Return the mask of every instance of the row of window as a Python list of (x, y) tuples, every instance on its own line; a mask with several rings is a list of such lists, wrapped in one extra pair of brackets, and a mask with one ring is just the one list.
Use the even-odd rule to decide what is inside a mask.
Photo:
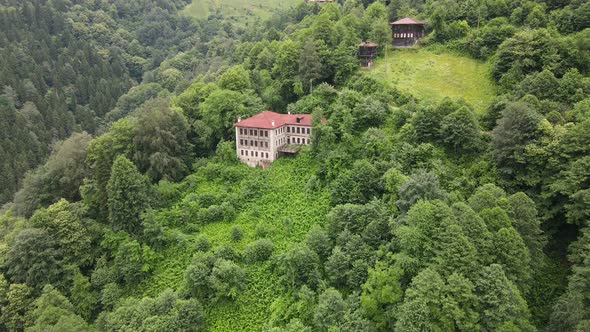
[(394, 33), (394, 38), (413, 38), (414, 36), (414, 34), (412, 33), (396, 33), (395, 35)]
[[(240, 155), (242, 156), (249, 157), (247, 156), (254, 157), (259, 157), (259, 152), (257, 151), (240, 150)], [(260, 152), (260, 156), (262, 158), (270, 159), (269, 158), (269, 153), (267, 152)]]
[[(268, 137), (269, 130), (248, 129), (244, 128), (239, 128), (240, 135), (248, 135), (253, 136)], [(292, 126), (287, 126), (286, 128), (286, 132), (289, 133), (306, 134), (310, 134), (310, 130), (311, 131), (309, 127), (305, 128)], [(285, 131), (284, 126), (275, 130), (275, 134), (280, 134)]]
[(309, 138), (307, 139), (296, 137), (298, 138), (287, 138), (287, 144), (291, 144), (291, 142), (294, 144), (310, 144), (310, 140)]
[(288, 126), (287, 129), (287, 133), (308, 134), (310, 134), (310, 128), (292, 127)]
[(286, 138), (285, 137), (281, 137), (283, 138), (279, 138), (278, 140), (275, 140), (275, 144), (276, 146), (280, 146), (284, 144), (285, 144), (286, 140)]
[(259, 141), (255, 140), (240, 139), (240, 146), (252, 146), (256, 147), (261, 146), (259, 147), (264, 147), (268, 148), (269, 146), (268, 141), (260, 141), (260, 143), (259, 145)]
[(268, 137), (268, 130), (249, 129), (241, 128), (239, 130), (240, 135), (248, 135), (253, 136)]

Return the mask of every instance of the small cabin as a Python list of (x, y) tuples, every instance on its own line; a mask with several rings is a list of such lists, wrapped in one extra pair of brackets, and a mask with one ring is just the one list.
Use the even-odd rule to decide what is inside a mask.
[(418, 40), (424, 36), (425, 27), (425, 23), (416, 19), (407, 17), (391, 23), (392, 31), (392, 38), (394, 47), (410, 47), (415, 45)]
[(358, 56), (360, 60), (362, 67), (371, 67), (373, 63), (373, 59), (377, 57), (378, 49), (378, 44), (366, 41), (358, 45), (359, 49), (358, 50)]

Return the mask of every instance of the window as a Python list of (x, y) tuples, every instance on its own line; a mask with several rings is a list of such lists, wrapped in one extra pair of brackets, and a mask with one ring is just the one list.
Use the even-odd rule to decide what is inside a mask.
[(290, 127), (287, 127), (287, 133), (290, 133)]
[(240, 139), (240, 145), (243, 145), (243, 141), (244, 140)]
[(258, 156), (258, 152), (256, 150), (255, 155), (257, 158)]
[(241, 136), (243, 133), (243, 131), (240, 127), (239, 132)]
[(310, 128), (307, 128), (306, 132), (307, 130), (307, 134), (310, 134)]
[(268, 142), (265, 142), (265, 147), (268, 148)]
[(254, 130), (254, 136), (257, 136), (258, 135), (258, 131), (256, 130)]
[(254, 142), (256, 147), (258, 147), (258, 141), (256, 141)]
[(287, 144), (290, 144), (290, 138), (287, 138)]
[(296, 130), (298, 135), (300, 132), (300, 127), (296, 127), (298, 128)]
[(267, 137), (268, 137), (268, 131), (264, 131), (264, 136)]
[(297, 138), (297, 144), (300, 144), (300, 138)]
[(240, 150), (240, 155), (244, 156), (243, 155), (243, 150)]
[(250, 146), (253, 146), (254, 145), (254, 141), (252, 140), (250, 140)]
[(268, 160), (269, 156), (268, 151), (266, 154), (266, 157)]

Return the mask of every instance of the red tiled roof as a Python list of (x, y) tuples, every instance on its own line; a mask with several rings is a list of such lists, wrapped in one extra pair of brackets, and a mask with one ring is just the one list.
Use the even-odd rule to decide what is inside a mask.
[(411, 25), (413, 24), (422, 25), (426, 23), (424, 22), (413, 18), (407, 17), (404, 18), (394, 22), (390, 23), (390, 25)]
[[(273, 129), (286, 124), (293, 125), (312, 126), (311, 119), (311, 114), (282, 114), (266, 110), (248, 118), (235, 123), (234, 126), (239, 127)], [(300, 118), (300, 123), (297, 122), (297, 118)]]
[(363, 47), (377, 47), (378, 45), (378, 44), (373, 42), (367, 41), (365, 41), (358, 45), (358, 46)]

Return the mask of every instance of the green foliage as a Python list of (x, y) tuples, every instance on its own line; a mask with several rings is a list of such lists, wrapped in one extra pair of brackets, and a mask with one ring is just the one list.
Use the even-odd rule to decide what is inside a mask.
[(245, 287), (246, 280), (244, 271), (232, 261), (220, 258), (216, 260), (212, 268), (211, 274), (209, 277), (209, 282), (210, 286), (214, 292), (214, 299), (216, 300), (228, 298), (229, 299), (235, 299)]
[(275, 272), (280, 276), (283, 284), (286, 287), (294, 288), (302, 285), (306, 285), (313, 289), (316, 288), (320, 278), (319, 267), (319, 259), (316, 253), (314, 252), (305, 245), (300, 245), (291, 249), (287, 252), (277, 255), (274, 258), (273, 264)]
[(111, 224), (114, 230), (124, 230), (131, 234), (139, 235), (141, 226), (140, 216), (148, 206), (148, 184), (146, 179), (137, 169), (133, 163), (123, 156), (118, 156), (113, 164), (112, 173), (107, 186), (109, 215)]
[(401, 300), (402, 291), (399, 279), (402, 273), (394, 267), (389, 267), (382, 262), (377, 262), (375, 268), (369, 268), (368, 277), (367, 281), (363, 284), (361, 297), (360, 299), (362, 308), (366, 312), (368, 316), (372, 318), (378, 327), (382, 329), (392, 329), (395, 316), (394, 312), (396, 304)]
[(238, 226), (233, 226), (231, 230), (231, 239), (233, 242), (237, 242), (241, 240), (243, 236), (243, 234), (241, 230)]
[(251, 88), (251, 84), (248, 72), (241, 66), (234, 66), (227, 70), (223, 74), (219, 79), (218, 83), (220, 88), (230, 90), (241, 92)]
[(524, 103), (512, 103), (506, 107), (492, 134), (493, 139), (492, 144), (497, 166), (499, 170), (506, 180), (510, 182), (518, 181), (522, 181), (524, 162), (523, 156), (524, 148), (529, 142), (539, 137), (539, 126), (542, 119), (540, 115)]
[(535, 331), (536, 329), (532, 326), (528, 320), (530, 316), (526, 302), (522, 297), (515, 285), (507, 279), (501, 266), (494, 264), (483, 269), (481, 275), (476, 281), (476, 291), (481, 312), (480, 323), (482, 329), (494, 329), (498, 328), (503, 324), (510, 322), (515, 325), (521, 330), (528, 331)]
[[(254, 17), (266, 3), (235, 12), (233, 0), (203, 6), (206, 21), (176, 15), (188, 0), (34, 3), (30, 1), (0, 5), (0, 40), (7, 46), (0, 51), (0, 116), (0, 202), (6, 201), (19, 185), (18, 175), (43, 162), (51, 143), (83, 130), (102, 135), (76, 134), (57, 147), (47, 163), (25, 178), (23, 188), (0, 219), (0, 291), (0, 330), (85, 330), (89, 322), (99, 331), (269, 330), (274, 331), (375, 331), (386, 330), (533, 331), (550, 323), (549, 330), (584, 330), (588, 327), (587, 209), (589, 135), (588, 108), (590, 58), (585, 4), (529, 1), (438, 2), (394, 1), (386, 7), (382, 2), (302, 3), (284, 6), (266, 22)], [(233, 122), (268, 108), (281, 112), (313, 113), (313, 145), (292, 158), (281, 158), (265, 169), (252, 169), (236, 161)], [(420, 49), (391, 50), (389, 20), (406, 16), (417, 17), (429, 22)], [(368, 38), (381, 44), (379, 60), (368, 70), (358, 70), (357, 44)], [(490, 60), (482, 63), (451, 52)], [(565, 249), (572, 240), (571, 253), (564, 264)], [(496, 89), (490, 75), (503, 94), (492, 100)]]
[(257, 262), (264, 261), (270, 258), (273, 252), (274, 247), (272, 241), (268, 239), (260, 239), (255, 241), (248, 244), (245, 248), (243, 254), (244, 258), (249, 262)]
[(399, 189), (399, 198), (395, 203), (401, 212), (405, 212), (420, 199), (429, 200), (442, 198), (444, 194), (440, 187), (438, 179), (435, 174), (421, 170), (409, 177), (404, 183), (402, 183)]
[(344, 317), (345, 311), (345, 303), (339, 291), (333, 288), (329, 288), (319, 295), (318, 302), (313, 318), (315, 327), (320, 331), (329, 331), (337, 327)]
[(457, 152), (467, 152), (476, 150), (480, 147), (481, 135), (478, 123), (474, 113), (466, 107), (464, 106), (444, 117), (441, 123), (441, 136), (446, 144)]
[(63, 199), (58, 202), (45, 209), (40, 209), (31, 217), (30, 221), (33, 226), (43, 229), (56, 241), (56, 245), (64, 256), (66, 263), (71, 263), (80, 266), (86, 266), (92, 259), (92, 254), (90, 251), (91, 239), (90, 235), (83, 222), (84, 208), (81, 204), (72, 204)]
[(359, 160), (354, 163), (352, 169), (342, 171), (338, 177), (330, 184), (329, 189), (331, 196), (331, 201), (333, 205), (348, 203), (362, 204), (377, 196), (381, 190), (379, 181), (380, 177), (378, 170), (366, 160)]
[(49, 283), (58, 283), (61, 279), (62, 254), (52, 236), (46, 230), (29, 228), (21, 231), (16, 236), (11, 244), (10, 249), (6, 254), (5, 261), (6, 271), (12, 282), (17, 283), (25, 283), (32, 286), (40, 286)]
[(155, 99), (145, 103), (136, 113), (137, 119), (133, 141), (136, 148), (133, 157), (140, 172), (144, 173), (154, 182), (164, 179), (171, 180), (178, 180), (186, 174), (190, 147), (187, 136), (188, 132), (188, 122), (179, 109), (171, 109), (167, 99)]
[(91, 331), (87, 323), (79, 316), (75, 314), (73, 306), (68, 299), (50, 285), (46, 285), (43, 289), (41, 296), (34, 301), (30, 310), (27, 315), (28, 320), (33, 323), (24, 330), (33, 332), (50, 331)]
[(165, 290), (156, 298), (151, 298), (147, 297), (140, 300), (131, 298), (125, 301), (112, 312), (106, 312), (99, 317), (96, 324), (99, 330), (104, 331), (118, 331), (122, 330), (145, 331), (163, 331), (170, 330), (192, 332), (201, 331), (205, 329), (203, 309), (200, 303), (194, 299), (183, 300), (170, 290)]

